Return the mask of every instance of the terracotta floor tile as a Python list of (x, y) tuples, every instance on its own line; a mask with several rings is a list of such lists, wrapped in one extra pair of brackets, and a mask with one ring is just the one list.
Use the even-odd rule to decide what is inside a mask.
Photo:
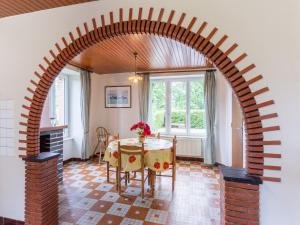
[[(160, 225), (160, 224), (146, 221), (145, 220), (144, 225)], [(173, 224), (172, 223), (172, 225), (173, 225)]]
[[(59, 199), (60, 205), (59, 216), (60, 224), (68, 225), (73, 224), (95, 225), (99, 224), (128, 225), (156, 225), (160, 224), (177, 225), (220, 225), (220, 177), (218, 168), (205, 165), (199, 162), (179, 161), (177, 165), (177, 176), (175, 190), (173, 193), (171, 187), (171, 178), (163, 177), (157, 177), (155, 185), (155, 194), (153, 197), (146, 191), (150, 188), (146, 185), (145, 190), (145, 199), (141, 199), (140, 194), (140, 182), (131, 181), (127, 188), (123, 185), (124, 195), (120, 196), (116, 189), (114, 173), (110, 173), (110, 182), (106, 183), (106, 164), (99, 165), (97, 161), (89, 161), (85, 162), (72, 162), (64, 165), (64, 184), (59, 187)], [(163, 174), (170, 174), (169, 170)]]
[(73, 208), (72, 207), (69, 211), (60, 217), (60, 221), (62, 221), (72, 223), (76, 223), (86, 212), (86, 210), (79, 209)]
[(87, 175), (83, 177), (82, 180), (89, 181), (94, 180), (92, 179), (96, 178), (96, 176), (88, 175)]
[(149, 209), (143, 207), (133, 206), (129, 209), (129, 210), (126, 215), (126, 217), (134, 219), (143, 220), (145, 219), (148, 213)]
[(96, 204), (92, 206), (93, 207), (89, 210), (96, 211), (106, 213), (111, 207), (113, 204), (113, 202), (98, 200), (100, 201), (96, 202)]
[(154, 209), (164, 210), (168, 211), (170, 203), (169, 201), (157, 199), (154, 199), (151, 205), (151, 208)]
[(106, 193), (101, 191), (95, 190), (94, 190), (87, 195), (85, 196), (88, 198), (97, 199), (98, 200)]
[(93, 189), (93, 190), (99, 186), (99, 183), (94, 182), (90, 182), (88, 183), (84, 186), (82, 187), (85, 188)]
[(121, 224), (121, 223), (123, 219), (123, 217), (116, 216), (114, 215), (107, 214), (99, 221), (98, 225), (117, 225)]
[(122, 203), (132, 205), (135, 201), (137, 197), (138, 196), (120, 196), (120, 197), (117, 202), (120, 203)]

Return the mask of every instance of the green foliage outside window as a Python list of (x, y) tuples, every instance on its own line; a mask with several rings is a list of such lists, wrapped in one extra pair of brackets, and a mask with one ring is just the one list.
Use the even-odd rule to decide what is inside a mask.
[[(203, 78), (198, 80), (194, 80), (190, 82), (190, 128), (199, 129), (204, 129), (205, 127), (204, 95), (203, 84)], [(155, 130), (166, 127), (165, 120), (166, 98), (166, 82), (162, 81), (157, 81), (152, 83), (152, 129)], [(173, 103), (173, 107), (171, 115), (172, 126), (182, 125), (185, 126), (186, 122), (186, 102), (184, 86), (178, 83), (180, 85), (173, 85), (171, 90), (174, 101), (175, 99), (177, 100)]]
[[(204, 121), (205, 114), (204, 110), (199, 110), (192, 110), (190, 114), (191, 118), (190, 120), (191, 128), (202, 129), (206, 128), (205, 127), (205, 119)], [(165, 112), (164, 110), (159, 110), (161, 111), (154, 111), (153, 118), (153, 122), (152, 127), (156, 130), (159, 128), (165, 127), (165, 122), (164, 118)], [(185, 110), (183, 111), (177, 110), (172, 113), (171, 118), (174, 124), (185, 124), (185, 114), (186, 114)]]

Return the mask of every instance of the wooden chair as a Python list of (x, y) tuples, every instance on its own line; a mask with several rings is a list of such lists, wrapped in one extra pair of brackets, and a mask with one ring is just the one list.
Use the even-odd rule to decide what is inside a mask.
[(167, 177), (171, 177), (172, 179), (172, 190), (173, 192), (175, 188), (176, 174), (176, 149), (177, 139), (175, 135), (173, 139), (173, 144), (171, 149), (172, 155), (172, 162), (170, 164), (170, 168), (169, 168), (172, 172), (172, 174), (170, 175), (162, 174), (161, 172), (157, 173), (152, 173), (154, 172), (149, 173), (149, 176), (151, 176), (150, 181), (151, 179), (152, 193), (153, 196), (154, 192), (153, 194), (154, 189), (155, 177), (158, 176)]
[[(121, 196), (122, 192), (121, 180), (125, 179), (125, 184), (127, 187), (127, 182), (130, 180), (134, 180), (141, 181), (141, 196), (143, 199), (144, 195), (144, 184), (148, 177), (147, 175), (145, 178), (144, 158), (144, 143), (142, 143), (142, 147), (123, 145), (121, 145), (119, 140), (118, 145), (118, 160), (117, 175), (118, 173), (117, 180), (117, 188)], [(138, 170), (130, 171), (122, 171), (122, 155), (125, 155), (123, 154), (130, 156), (134, 155), (135, 156), (139, 156), (141, 166)], [(130, 179), (130, 175), (129, 172), (140, 172), (141, 174), (141, 179), (132, 178)], [(122, 177), (121, 175), (123, 172), (124, 176)]]
[[(114, 168), (110, 166), (109, 162), (106, 162), (107, 172), (106, 170), (107, 174), (107, 181), (109, 184), (110, 180), (110, 172), (116, 173), (116, 181), (117, 179), (117, 170), (115, 169), (111, 169)], [(121, 139), (119, 138), (119, 134), (116, 135), (108, 135), (106, 140), (107, 142), (107, 144), (106, 149), (107, 147), (108, 146), (110, 142)]]
[(100, 164), (102, 153), (102, 149), (104, 149), (104, 152), (108, 144), (107, 142), (107, 138), (109, 134), (106, 128), (102, 127), (98, 127), (97, 129), (96, 127), (96, 131), (97, 143), (94, 149), (93, 154), (94, 155), (95, 155), (99, 146), (100, 146), (99, 158), (99, 162)]

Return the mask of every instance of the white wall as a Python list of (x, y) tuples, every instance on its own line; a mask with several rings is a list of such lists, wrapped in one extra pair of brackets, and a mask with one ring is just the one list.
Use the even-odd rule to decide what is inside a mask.
[(50, 115), (50, 95), (49, 93), (45, 101), (43, 109), (41, 118), (40, 127), (51, 127), (52, 125), (51, 126)]
[[(91, 97), (90, 122), (90, 142), (92, 147), (91, 149), (93, 152), (93, 148), (96, 144), (96, 134), (95, 132), (96, 128), (101, 126), (106, 128), (111, 134), (115, 134), (119, 133), (121, 138), (130, 137), (134, 136), (134, 133), (130, 131), (130, 127), (135, 123), (139, 121), (139, 114), (138, 91), (137, 84), (127, 80), (131, 73), (124, 73), (112, 74), (100, 75), (93, 73), (92, 75), (91, 90), (92, 88)], [(132, 108), (105, 108), (105, 96), (104, 94), (105, 86), (114, 86), (117, 85), (131, 85), (132, 89)]]
[[(300, 218), (298, 202), (300, 201), (300, 188), (299, 173), (300, 169), (298, 136), (300, 120), (299, 114), (300, 110), (299, 92), (300, 88), (299, 66), (300, 48), (299, 38), (300, 34), (300, 2), (296, 0), (277, 1), (271, 0), (262, 1), (258, 0), (247, 1), (233, 0), (222, 1), (214, 0), (191, 0), (187, 1), (173, 0), (158, 1), (134, 0), (103, 0), (90, 3), (66, 7), (13, 17), (0, 19), (0, 65), (1, 69), (0, 78), (0, 97), (14, 100), (17, 108), (15, 113), (19, 115), (22, 111), (23, 97), (27, 95), (26, 88), (29, 84), (29, 80), (35, 77), (33, 73), (45, 55), (50, 58), (49, 51), (57, 41), (61, 44), (60, 38), (68, 35), (68, 31), (75, 31), (75, 27), (88, 20), (89, 27), (92, 27), (91, 18), (96, 17), (99, 25), (99, 15), (105, 13), (108, 22), (109, 21), (108, 12), (111, 10), (115, 12), (115, 19), (119, 7), (134, 8), (134, 16), (136, 16), (139, 7), (148, 8), (152, 6), (156, 9), (153, 16), (157, 18), (160, 6), (166, 9), (163, 19), (165, 21), (170, 10), (175, 8), (176, 14), (173, 21), (177, 22), (181, 12), (187, 13), (187, 17), (183, 24), (185, 27), (194, 15), (199, 19), (193, 29), (195, 31), (201, 22), (205, 20), (210, 24), (203, 34), (208, 33), (214, 25), (221, 29), (213, 39), (215, 43), (225, 32), (230, 38), (222, 48), (224, 50), (235, 41), (240, 45), (239, 50), (230, 55), (234, 58), (242, 52), (247, 52), (249, 56), (246, 61), (237, 65), (241, 68), (250, 63), (255, 62), (257, 67), (254, 71), (247, 75), (247, 80), (261, 72), (264, 76), (264, 80), (258, 85), (252, 85), (253, 90), (267, 85), (271, 91), (267, 94), (258, 98), (259, 102), (273, 98), (277, 104), (261, 110), (263, 114), (270, 112), (279, 112), (279, 119), (264, 122), (265, 126), (281, 124), (281, 132), (273, 132), (265, 135), (266, 139), (282, 139), (282, 145), (277, 147), (269, 147), (266, 151), (282, 152), (283, 159), (267, 159), (266, 164), (278, 164), (283, 166), (282, 172), (267, 173), (266, 175), (282, 176), (282, 183), (275, 183), (265, 182), (261, 187), (261, 225), (268, 225), (297, 224)], [(24, 166), (18, 157), (3, 157), (1, 159), (1, 169), (6, 168), (0, 172), (1, 188), (0, 215), (23, 220), (24, 192)], [(147, 13), (143, 13), (143, 17), (147, 17)], [(17, 132), (16, 142), (19, 138)], [(125, 15), (125, 19), (129, 16)]]

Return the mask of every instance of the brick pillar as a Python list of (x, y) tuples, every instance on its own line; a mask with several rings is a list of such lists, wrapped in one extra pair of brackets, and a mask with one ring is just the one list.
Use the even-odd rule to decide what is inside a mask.
[(57, 166), (59, 154), (55, 153), (40, 153), (37, 157), (25, 158), (25, 168), (26, 172), (25, 183), (25, 224), (28, 225), (58, 225), (58, 175)]
[(261, 180), (257, 177), (252, 176), (248, 175), (244, 169), (236, 169), (228, 167), (220, 166), (221, 174), (221, 224), (224, 225), (238, 224), (239, 225), (259, 225), (259, 184), (261, 184)]

